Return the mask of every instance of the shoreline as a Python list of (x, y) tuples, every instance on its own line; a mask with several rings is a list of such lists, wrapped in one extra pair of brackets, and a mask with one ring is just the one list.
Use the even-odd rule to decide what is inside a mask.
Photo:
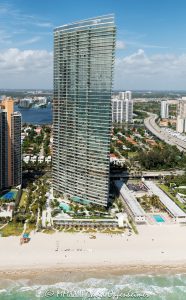
[(28, 280), (28, 284), (38, 284), (42, 285), (49, 284), (54, 284), (58, 282), (76, 282), (83, 281), (89, 278), (108, 279), (117, 276), (156, 276), (167, 276), (180, 274), (182, 275), (186, 274), (186, 263), (183, 265), (180, 261), (180, 264), (160, 265), (155, 265), (151, 264), (147, 265), (142, 264), (134, 265), (136, 264), (131, 264), (119, 266), (112, 265), (108, 266), (92, 266), (88, 267), (82, 266), (76, 266), (69, 268), (65, 266), (58, 267), (54, 266), (44, 268), (44, 266), (31, 267), (23, 268), (18, 268), (13, 270), (9, 269), (0, 270), (0, 288), (2, 283), (7, 280), (13, 280), (17, 281), (22, 280)]

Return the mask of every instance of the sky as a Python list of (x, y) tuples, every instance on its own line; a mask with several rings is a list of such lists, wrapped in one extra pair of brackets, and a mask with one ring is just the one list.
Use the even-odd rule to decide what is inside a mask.
[(48, 89), (52, 88), (53, 82), (52, 76), (53, 70), (53, 29), (58, 26), (80, 20), (102, 15), (113, 13), (115, 14), (117, 29), (116, 56), (114, 74), (114, 89), (127, 90), (186, 90), (186, 1), (184, 0), (30, 0), (0, 0), (0, 88), (25, 89), (37, 88), (42, 89)]

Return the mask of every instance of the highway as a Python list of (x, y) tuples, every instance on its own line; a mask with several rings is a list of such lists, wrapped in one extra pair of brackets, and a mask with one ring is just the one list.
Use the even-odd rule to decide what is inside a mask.
[(182, 140), (177, 137), (170, 134), (171, 133), (166, 132), (156, 124), (156, 119), (159, 117), (155, 114), (153, 114), (149, 113), (149, 117), (147, 117), (144, 121), (145, 127), (154, 135), (168, 144), (173, 145), (174, 145), (181, 151), (182, 151), (186, 152), (186, 142)]

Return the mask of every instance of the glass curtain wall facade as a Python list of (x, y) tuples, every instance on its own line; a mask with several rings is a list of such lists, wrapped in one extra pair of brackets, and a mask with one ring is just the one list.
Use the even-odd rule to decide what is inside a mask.
[(18, 112), (14, 112), (12, 115), (12, 184), (15, 186), (22, 184), (22, 158), (21, 139), (21, 129), (22, 121), (21, 114)]
[(111, 98), (113, 66), (114, 62), (115, 38), (115, 27), (113, 15), (110, 15), (91, 19), (59, 27), (54, 30), (54, 89), (53, 112), (53, 183), (54, 191), (60, 192), (102, 205), (107, 205), (109, 190), (109, 170), (110, 148), (111, 118)]
[(8, 177), (8, 131), (7, 116), (7, 112), (6, 112), (1, 109), (0, 110), (0, 190), (4, 188), (9, 186)]

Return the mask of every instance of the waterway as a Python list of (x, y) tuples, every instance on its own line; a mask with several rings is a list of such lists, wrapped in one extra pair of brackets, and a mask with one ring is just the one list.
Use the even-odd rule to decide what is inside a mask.
[(49, 105), (45, 108), (33, 108), (27, 109), (19, 108), (18, 105), (15, 105), (14, 108), (15, 111), (19, 111), (22, 115), (22, 123), (26, 123), (40, 125), (48, 124), (52, 124), (52, 110), (51, 105)]

